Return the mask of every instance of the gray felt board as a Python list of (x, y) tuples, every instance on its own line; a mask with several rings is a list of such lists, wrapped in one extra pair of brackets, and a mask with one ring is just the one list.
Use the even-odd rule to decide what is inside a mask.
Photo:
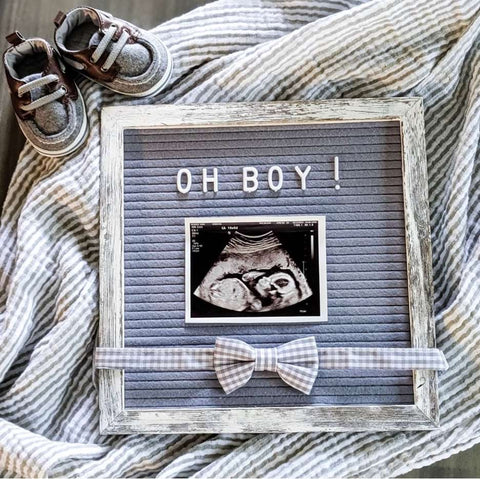
[[(195, 128), (153, 129), (133, 129), (124, 131), (124, 314), (126, 347), (163, 347), (167, 346), (212, 347), (217, 335), (235, 336), (259, 347), (275, 346), (300, 337), (315, 335), (318, 346), (410, 347), (402, 182), (401, 135), (399, 121), (382, 121)], [(184, 325), (184, 218), (189, 217), (262, 215), (311, 215), (326, 215), (327, 286), (328, 290), (328, 322), (314, 324)], [(413, 404), (412, 375), (409, 371), (320, 370), (313, 391), (308, 397), (285, 385), (273, 373), (256, 373), (246, 386), (227, 396), (221, 389), (213, 372), (126, 372), (124, 392), (126, 408), (286, 406), (364, 404)], [(259, 172), (260, 187), (254, 194), (245, 195), (242, 191), (242, 170), (243, 166), (255, 166)], [(219, 168), (219, 193), (201, 191), (201, 168)], [(266, 172), (271, 165), (281, 166), (284, 172), (284, 186), (279, 192), (268, 189)], [(189, 168), (193, 177), (192, 189), (187, 196), (177, 192), (176, 175), (180, 168)], [(307, 189), (303, 191), (293, 168), (312, 166)], [(341, 189), (335, 189), (333, 156), (339, 156)]]

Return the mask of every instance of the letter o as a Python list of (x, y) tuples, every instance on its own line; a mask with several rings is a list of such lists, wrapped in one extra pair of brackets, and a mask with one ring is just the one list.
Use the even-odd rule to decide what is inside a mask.
[[(283, 183), (283, 173), (282, 169), (278, 166), (272, 166), (268, 171), (268, 184), (270, 189), (275, 192), (279, 191), (282, 187)], [(274, 185), (273, 180), (273, 173), (276, 172), (278, 177), (277, 183), (278, 184)]]
[[(189, 193), (190, 190), (192, 185), (192, 176), (190, 170), (185, 168), (183, 168), (178, 171), (177, 176), (177, 189), (180, 193), (184, 194)], [(184, 174), (185, 176), (186, 174), (186, 186), (183, 186), (182, 182)]]

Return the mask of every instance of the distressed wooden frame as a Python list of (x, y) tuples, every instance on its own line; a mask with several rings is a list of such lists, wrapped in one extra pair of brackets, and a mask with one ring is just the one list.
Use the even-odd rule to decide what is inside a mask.
[[(432, 302), (432, 277), (427, 174), (424, 133), (423, 106), (421, 98), (398, 99), (353, 99), (306, 102), (235, 103), (223, 104), (136, 106), (107, 107), (102, 110), (102, 133), (100, 191), (100, 304), (99, 347), (123, 347), (123, 133), (126, 128), (166, 128), (190, 126), (196, 127), (325, 122), (400, 120), (402, 134), (402, 157), (409, 308), (412, 347), (435, 347), (435, 331)], [(435, 371), (413, 371), (414, 405), (378, 405), (282, 407), (151, 409), (126, 410), (124, 406), (123, 370), (98, 370), (100, 414), (100, 429), (103, 434), (155, 433), (286, 432), (382, 430), (424, 430), (439, 427), (437, 380)]]

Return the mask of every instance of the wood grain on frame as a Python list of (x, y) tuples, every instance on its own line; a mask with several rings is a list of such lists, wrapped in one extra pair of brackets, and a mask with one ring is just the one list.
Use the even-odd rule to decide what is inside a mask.
[[(270, 124), (380, 120), (401, 120), (403, 136), (403, 176), (410, 318), (412, 347), (434, 347), (435, 338), (431, 299), (432, 282), (428, 199), (423, 122), (422, 99), (406, 99), (384, 99), (340, 100), (309, 102), (277, 102), (269, 103), (185, 105), (181, 106), (170, 105), (105, 108), (102, 113), (102, 136), (100, 242), (100, 318), (99, 345), (105, 347), (121, 347), (123, 343), (123, 130), (129, 128), (170, 128), (190, 126), (201, 127)], [(316, 406), (296, 407), (160, 409), (125, 410), (123, 396), (123, 372), (99, 370), (101, 420), (102, 433), (124, 433), (147, 432), (152, 433), (205, 432), (263, 432), (429, 429), (438, 426), (438, 404), (435, 372), (429, 371), (414, 372), (415, 405), (404, 406)]]

